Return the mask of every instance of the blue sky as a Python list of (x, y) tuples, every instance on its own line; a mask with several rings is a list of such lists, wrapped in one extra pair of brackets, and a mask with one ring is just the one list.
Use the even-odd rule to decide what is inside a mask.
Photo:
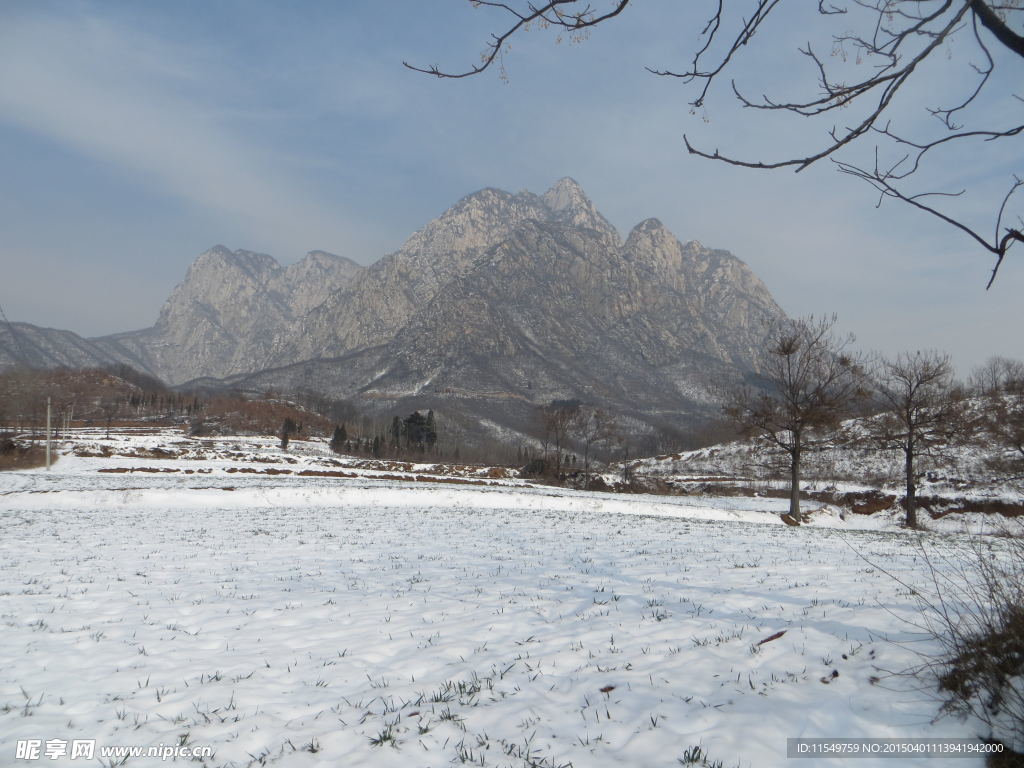
[[(694, 116), (678, 83), (649, 75), (642, 67), (681, 67), (697, 33), (696, 19), (676, 0), (647, 0), (580, 44), (556, 43), (553, 34), (539, 33), (517, 40), (506, 60), (508, 83), (492, 73), (461, 81), (440, 81), (403, 69), (401, 61), (457, 67), (472, 64), (497, 19), (461, 0), (413, 0), (276, 3), (252, 0), (154, 2), (37, 0), (0, 5), (0, 268), (0, 301), (10, 318), (96, 335), (147, 326), (195, 256), (215, 244), (266, 252), (287, 264), (318, 248), (372, 263), (464, 195), (485, 186), (541, 192), (562, 175), (573, 176), (624, 235), (643, 218), (658, 216), (682, 239), (730, 250), (750, 265), (791, 315), (834, 313), (864, 348), (888, 352), (928, 347), (948, 351), (963, 372), (995, 353), (1024, 358), (1019, 301), (1024, 275), (1018, 250), (991, 291), (983, 290), (992, 261), (965, 238), (922, 215), (890, 204), (876, 210), (870, 189), (824, 165), (799, 173), (745, 171), (687, 156), (681, 140), (684, 130), (704, 145), (756, 157), (823, 142), (821, 126), (760, 119), (718, 98)], [(808, 82), (793, 49), (816, 31), (784, 15), (773, 29), (781, 43), (738, 65), (733, 75), (753, 92), (807, 92)], [(979, 156), (952, 156), (933, 173), (936, 181), (999, 189), (1012, 169), (1024, 176), (1018, 139)], [(983, 109), (1019, 123), (1022, 110), (1006, 86)], [(928, 98), (962, 81), (962, 69), (921, 74)], [(983, 200), (963, 200), (963, 212), (985, 222)], [(1021, 65), (1010, 61), (1005, 82), (1020, 82)]]

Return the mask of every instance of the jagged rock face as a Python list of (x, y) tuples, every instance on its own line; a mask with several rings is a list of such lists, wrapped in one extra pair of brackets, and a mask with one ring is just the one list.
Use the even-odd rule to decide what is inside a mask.
[(525, 391), (536, 401), (575, 397), (678, 407), (681, 398), (693, 398), (700, 388), (710, 395), (724, 373), (730, 381), (738, 372), (758, 369), (767, 328), (783, 315), (761, 283), (735, 257), (694, 244), (681, 245), (660, 223), (652, 219), (635, 229), (624, 246), (610, 247), (605, 232), (549, 222), (528, 221), (503, 242), (487, 252), (472, 271), (448, 283), (429, 304), (413, 316), (391, 343), (396, 374), (373, 386), (379, 391), (407, 393), (418, 381), (420, 390), (481, 391)]
[(139, 366), (173, 384), (204, 376), (222, 377), (269, 366), (272, 350), (281, 337), (293, 334), (300, 319), (364, 269), (348, 259), (316, 250), (297, 263), (284, 268), (268, 255), (216, 246), (198, 257), (188, 271), (184, 281), (176, 287), (161, 310), (153, 328), (96, 340), (105, 350), (133, 358)]
[(352, 281), (354, 277), (363, 271), (363, 267), (350, 260), (322, 251), (315, 250), (308, 253), (302, 260), (276, 272), (269, 282), (270, 292), (283, 296), (292, 316), (297, 318), (302, 316), (321, 304), (335, 292)]
[(274, 362), (280, 365), (299, 359), (336, 356), (360, 349), (386, 343), (449, 282), (473, 268), (484, 251), (507, 238), (522, 224), (529, 221), (578, 221), (605, 234), (610, 243), (618, 243), (618, 236), (613, 227), (600, 215), (573, 180), (564, 178), (543, 197), (527, 192), (515, 194), (488, 188), (468, 196), (409, 238), (399, 251), (383, 258), (316, 309), (306, 318), (297, 337), (285, 340), (275, 351)]
[[(761, 281), (733, 255), (691, 242), (683, 244), (655, 218), (640, 223), (624, 243), (572, 180), (563, 180), (543, 196), (485, 191), (470, 196), (411, 239), (402, 250), (380, 262), (312, 313), (307, 338), (338, 357), (235, 380), (240, 386), (315, 389), (358, 400), (369, 407), (414, 407), (418, 403), (500, 422), (525, 424), (530, 405), (575, 397), (641, 419), (692, 420), (716, 408), (721, 388), (760, 368), (768, 329), (784, 316)], [(376, 328), (364, 323), (355, 334), (348, 331), (360, 314), (376, 319)]]
[(655, 218), (639, 223), (624, 241), (572, 179), (562, 179), (543, 195), (486, 189), (468, 196), (409, 238), (401, 249), (366, 268), (318, 251), (286, 269), (266, 255), (217, 247), (200, 256), (167, 301), (154, 328), (92, 341), (104, 354), (176, 383), (200, 377), (225, 378), (245, 388), (304, 388), (354, 399), (369, 407), (416, 407), (424, 401), (476, 419), (495, 418), (495, 403), (502, 403), (509, 423), (524, 420), (531, 405), (575, 397), (639, 419), (679, 419), (715, 405), (719, 388), (760, 367), (767, 334), (783, 314), (759, 279), (733, 255), (692, 242), (682, 243)]
[(582, 229), (589, 229), (601, 234), (609, 245), (620, 245), (620, 239), (615, 229), (594, 206), (577, 182), (570, 178), (562, 178), (543, 195), (544, 202), (553, 215), (554, 222), (571, 228)]

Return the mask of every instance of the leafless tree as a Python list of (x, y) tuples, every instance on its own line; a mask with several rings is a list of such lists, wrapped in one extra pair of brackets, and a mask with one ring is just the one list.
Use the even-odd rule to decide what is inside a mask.
[[(1022, 169), (1006, 168), (1007, 187), (982, 207), (989, 221), (985, 224), (956, 209), (954, 202), (966, 189), (917, 189), (915, 174), (927, 164), (945, 168), (958, 145), (988, 143), (1019, 137), (1024, 130), (1019, 111), (1024, 102), (1018, 94), (1009, 94), (1008, 110), (991, 110), (982, 101), (997, 87), (996, 66), (1012, 68), (1011, 82), (1020, 82), (1024, 63), (1024, 0), (822, 0), (805, 2), (802, 19), (812, 31), (833, 24), (819, 39), (798, 49), (808, 64), (802, 83), (817, 85), (815, 95), (750, 97), (731, 76), (739, 59), (754, 47), (778, 41), (767, 23), (779, 15), (780, 0), (707, 0), (705, 23), (680, 69), (647, 69), (657, 76), (676, 79), (690, 88), (691, 114), (703, 110), (714, 87), (726, 79), (740, 106), (756, 111), (787, 112), (798, 117), (832, 121), (821, 144), (797, 155), (773, 159), (744, 158), (696, 146), (684, 135), (685, 146), (692, 155), (754, 169), (793, 168), (796, 172), (827, 158), (838, 170), (869, 183), (878, 193), (878, 206), (887, 199), (898, 200), (954, 226), (995, 257), (989, 287), (1011, 246), (1024, 242), (1020, 189), (1024, 184)], [(593, 27), (610, 22), (625, 12), (631, 0), (466, 0), (472, 6), (502, 15), (476, 66), (460, 71), (446, 71), (437, 66), (406, 66), (441, 78), (462, 78), (478, 74), (497, 64), (504, 77), (503, 58), (512, 38), (538, 27), (554, 28), (573, 37), (585, 37)], [(959, 89), (955, 83), (935, 96), (927, 87), (923, 72), (946, 57), (972, 81)], [(936, 120), (907, 127), (901, 106), (921, 96), (940, 102), (926, 109)], [(966, 184), (977, 171), (970, 165), (962, 173)], [(841, 113), (849, 123), (841, 127), (833, 122)]]
[(581, 406), (577, 411), (572, 424), (572, 430), (583, 449), (585, 487), (589, 489), (591, 485), (591, 463), (594, 448), (611, 437), (613, 429), (612, 424), (608, 416), (602, 409), (591, 406)]
[(732, 391), (724, 408), (725, 415), (745, 432), (763, 435), (788, 455), (790, 470), (790, 516), (799, 521), (801, 460), (811, 437), (834, 429), (844, 415), (850, 413), (855, 403), (867, 394), (865, 372), (860, 359), (848, 350), (853, 342), (853, 336), (837, 337), (833, 330), (837, 319), (834, 315), (822, 318), (811, 317), (786, 321), (774, 329), (767, 351), (767, 361), (762, 372), (768, 384), (767, 390), (757, 390), (749, 386), (742, 386)]
[(884, 448), (900, 450), (904, 455), (905, 496), (905, 521), (908, 528), (917, 528), (916, 501), (916, 477), (915, 460), (923, 453), (949, 445), (966, 436), (967, 426), (965, 395), (953, 382), (953, 370), (948, 356), (931, 351), (920, 351), (913, 353), (902, 353), (892, 359), (881, 361), (878, 374), (878, 396), (883, 412), (866, 421), (870, 436)]
[(1011, 455), (1010, 466), (1018, 471), (1024, 470), (1024, 362), (995, 356), (973, 375), (973, 383), (984, 400), (980, 420), (983, 431), (1003, 450)]
[(578, 400), (555, 400), (542, 408), (540, 414), (544, 437), (543, 443), (545, 447), (545, 460), (547, 460), (547, 446), (553, 447), (555, 456), (554, 467), (555, 477), (560, 477), (562, 468), (563, 452), (568, 446), (570, 433), (581, 404)]
[(99, 406), (105, 422), (105, 438), (110, 440), (110, 432), (114, 418), (119, 414), (121, 406), (121, 401), (115, 394), (111, 394), (102, 397), (100, 401)]

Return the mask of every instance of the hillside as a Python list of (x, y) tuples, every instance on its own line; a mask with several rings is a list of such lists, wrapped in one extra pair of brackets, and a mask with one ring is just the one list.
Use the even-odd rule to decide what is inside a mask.
[[(863, 421), (844, 421), (837, 440), (812, 442), (803, 456), (802, 488), (812, 510), (831, 505), (844, 511), (867, 514), (882, 512), (899, 521), (902, 515), (900, 506), (905, 494), (902, 451), (878, 448), (867, 439)], [(614, 466), (614, 475), (628, 474), (670, 491), (696, 495), (748, 495), (775, 496), (788, 495), (788, 457), (766, 438), (758, 438), (632, 461)], [(1024, 519), (1024, 477), (1007, 469), (1005, 453), (980, 436), (969, 444), (939, 445), (916, 458), (917, 501), (934, 520), (951, 512), (991, 513)]]

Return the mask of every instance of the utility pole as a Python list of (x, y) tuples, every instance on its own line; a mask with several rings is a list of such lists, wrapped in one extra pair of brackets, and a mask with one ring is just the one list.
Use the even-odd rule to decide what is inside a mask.
[(46, 466), (47, 472), (50, 468), (51, 462), (51, 399), (48, 395), (47, 402), (46, 433)]

